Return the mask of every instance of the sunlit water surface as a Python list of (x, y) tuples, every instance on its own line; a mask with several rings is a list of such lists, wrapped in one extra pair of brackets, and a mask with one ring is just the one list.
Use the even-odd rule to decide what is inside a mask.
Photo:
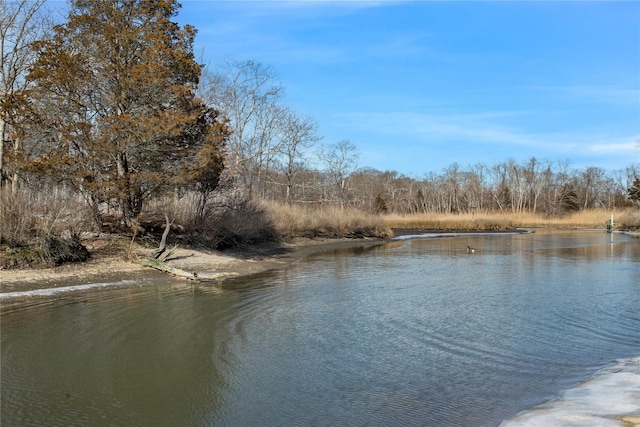
[[(61, 292), (56, 297), (32, 295), (15, 307), (4, 297), (1, 319), (1, 426), (111, 425), (142, 426), (480, 426), (533, 425), (532, 415), (550, 416), (537, 425), (570, 425), (586, 416), (596, 425), (616, 425), (615, 416), (640, 410), (640, 358), (640, 241), (624, 234), (542, 231), (531, 234), (462, 236), (403, 239), (375, 248), (324, 253), (280, 271), (226, 283), (223, 288), (191, 285), (173, 280), (108, 288), (99, 285), (80, 294)], [(587, 413), (575, 414), (576, 399), (588, 407)], [(467, 244), (478, 249), (473, 255), (465, 252)], [(551, 400), (540, 409), (526, 411)]]

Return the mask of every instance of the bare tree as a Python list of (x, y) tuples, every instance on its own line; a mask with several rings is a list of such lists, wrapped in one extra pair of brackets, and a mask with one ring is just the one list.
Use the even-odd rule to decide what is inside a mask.
[(514, 159), (508, 159), (507, 173), (511, 198), (511, 208), (512, 212), (520, 212), (524, 210), (526, 198), (526, 185), (524, 171), (522, 167), (516, 163)]
[(343, 210), (347, 200), (347, 181), (350, 174), (356, 170), (360, 158), (360, 154), (356, 146), (346, 139), (339, 142), (325, 147), (320, 151), (319, 156), (327, 171), (331, 183), (336, 190), (338, 199)]
[(293, 178), (295, 171), (296, 162), (300, 160), (304, 149), (310, 148), (313, 143), (317, 142), (320, 138), (317, 134), (317, 124), (314, 119), (307, 117), (302, 117), (291, 111), (288, 111), (283, 122), (282, 121), (280, 151), (284, 159), (286, 180), (286, 201), (291, 202), (291, 192), (293, 185)]
[(270, 145), (271, 127), (265, 125), (270, 119), (269, 114), (276, 112), (276, 104), (283, 93), (283, 87), (277, 83), (275, 71), (269, 66), (252, 60), (227, 59), (217, 68), (206, 73), (205, 78), (200, 85), (200, 93), (206, 103), (222, 112), (229, 120), (228, 126), (232, 132), (228, 142), (228, 160), (226, 164), (236, 183), (245, 179), (245, 184), (250, 185), (246, 179), (254, 175), (245, 173), (255, 159), (266, 154), (269, 149), (274, 148)]
[[(2, 107), (0, 111), (0, 186), (4, 178), (5, 172), (4, 158), (5, 154), (5, 147), (10, 119), (7, 114), (8, 110), (5, 104), (13, 94), (26, 88), (28, 84), (26, 77), (29, 69), (36, 57), (34, 42), (44, 38), (52, 23), (49, 17), (43, 11), (44, 0), (22, 0), (18, 1), (0, 1), (0, 103)], [(14, 131), (11, 139), (15, 149), (19, 149), (20, 139)], [(13, 173), (12, 186), (15, 192), (17, 183), (17, 174)]]
[(280, 153), (284, 143), (283, 132), (287, 127), (290, 114), (288, 108), (275, 104), (267, 108), (260, 109), (256, 117), (253, 134), (248, 145), (246, 143), (246, 159), (244, 163), (245, 182), (248, 188), (249, 195), (253, 194), (255, 187), (261, 195), (266, 194), (268, 182), (269, 173), (277, 156)]
[(527, 189), (526, 197), (529, 199), (527, 205), (530, 211), (534, 213), (537, 212), (539, 198), (545, 184), (543, 170), (544, 165), (538, 161), (535, 157), (531, 157), (523, 169), (524, 177)]
[(471, 203), (470, 207), (474, 210), (473, 206), (477, 209), (481, 211), (485, 208), (484, 200), (486, 185), (485, 180), (486, 178), (485, 173), (487, 170), (487, 166), (482, 163), (476, 163), (472, 168), (470, 177), (471, 181), (471, 186), (473, 193), (471, 197)]
[(452, 163), (445, 171), (445, 188), (448, 198), (447, 203), (446, 212), (451, 213), (451, 212), (458, 213), (460, 212), (460, 200), (461, 196), (460, 191), (460, 166), (456, 163)]
[(590, 207), (599, 207), (601, 201), (599, 198), (605, 174), (603, 169), (595, 167), (589, 167), (579, 175), (579, 179), (582, 189), (581, 193), (583, 201), (582, 206), (584, 210)]

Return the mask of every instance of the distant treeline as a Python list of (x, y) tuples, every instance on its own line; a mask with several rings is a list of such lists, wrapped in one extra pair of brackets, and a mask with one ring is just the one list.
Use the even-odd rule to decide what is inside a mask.
[[(572, 169), (567, 162), (557, 164), (532, 158), (523, 164), (510, 160), (493, 165), (478, 164), (464, 168), (454, 162), (440, 173), (429, 173), (420, 178), (406, 176), (394, 171), (381, 171), (369, 168), (358, 169), (339, 179), (325, 171), (302, 169), (298, 172), (296, 185), (290, 199), (300, 202), (333, 202), (356, 207), (370, 212), (410, 214), (419, 213), (469, 213), (485, 211), (530, 212), (548, 215), (560, 215), (585, 209), (598, 208), (617, 209), (637, 205), (640, 198), (640, 167), (634, 166), (609, 174), (601, 168)], [(264, 184), (263, 196), (279, 200), (283, 200), (282, 183), (278, 186)], [(279, 176), (275, 172), (270, 182), (276, 182)]]

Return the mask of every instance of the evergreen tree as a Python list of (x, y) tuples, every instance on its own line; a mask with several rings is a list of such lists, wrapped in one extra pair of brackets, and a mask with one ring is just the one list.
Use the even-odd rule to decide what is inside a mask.
[(564, 185), (561, 191), (560, 205), (563, 210), (572, 212), (577, 211), (581, 208), (578, 201), (578, 195), (574, 189), (573, 185), (567, 184), (569, 185)]
[[(35, 87), (22, 98), (27, 106), (16, 107), (16, 112), (28, 109), (33, 129), (45, 127), (48, 137), (34, 139), (25, 159), (31, 170), (71, 183), (84, 194), (98, 215), (97, 205), (103, 201), (112, 201), (118, 204), (124, 223), (130, 225), (149, 198), (180, 185), (188, 185), (203, 179), (206, 186), (217, 183), (222, 163), (222, 146), (229, 131), (215, 110), (209, 109), (194, 95), (201, 71), (200, 65), (194, 60), (193, 43), (196, 30), (188, 25), (182, 28), (172, 20), (180, 5), (174, 0), (72, 0), (67, 23), (55, 27), (53, 37), (39, 44), (39, 55), (28, 77)], [(199, 164), (217, 164), (213, 177), (208, 173), (194, 173), (193, 163), (197, 157)]]
[(633, 184), (628, 188), (627, 193), (629, 199), (637, 204), (640, 204), (640, 178), (635, 178)]

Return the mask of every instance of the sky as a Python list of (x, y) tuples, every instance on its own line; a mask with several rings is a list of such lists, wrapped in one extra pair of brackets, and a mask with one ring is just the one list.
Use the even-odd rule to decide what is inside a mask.
[(198, 30), (195, 49), (197, 57), (213, 66), (226, 58), (256, 61), (274, 68), (286, 93), (281, 102), (303, 116), (315, 119), (323, 145), (348, 140), (361, 152), (360, 166), (395, 171), (411, 176), (440, 172), (456, 162), (463, 168), (480, 163), (490, 166), (512, 159), (522, 164), (532, 157), (542, 161), (569, 162), (573, 168), (600, 167), (610, 172), (632, 166), (640, 167), (640, 1), (281, 1), (252, 1), (184, 0), (176, 18), (181, 25), (190, 24)]
[(213, 65), (225, 58), (250, 59), (273, 67), (286, 91), (283, 104), (317, 121), (322, 143), (333, 144), (345, 139), (356, 145), (362, 156), (359, 165), (416, 176), (441, 171), (455, 162), (464, 168), (481, 162), (490, 166), (511, 159), (521, 163), (533, 157), (554, 162), (569, 161), (574, 168), (599, 167), (612, 171), (640, 164), (640, 2), (636, 1), (508, 1), (406, 1), (227, 1), (183, 0), (177, 19), (182, 24), (191, 24), (197, 29), (196, 52)]

